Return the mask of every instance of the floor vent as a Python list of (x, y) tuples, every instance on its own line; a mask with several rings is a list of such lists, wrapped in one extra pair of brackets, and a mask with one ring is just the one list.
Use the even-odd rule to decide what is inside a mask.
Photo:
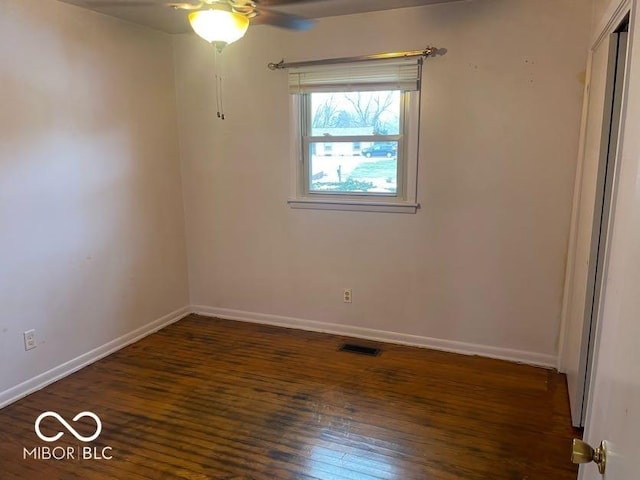
[(341, 351), (363, 355), (373, 356), (377, 356), (381, 353), (381, 349), (364, 346), (360, 345), (352, 344), (347, 343), (340, 346), (339, 351)]

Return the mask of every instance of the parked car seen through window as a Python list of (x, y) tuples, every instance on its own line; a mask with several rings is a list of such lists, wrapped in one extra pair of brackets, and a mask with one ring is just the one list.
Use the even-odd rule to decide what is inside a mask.
[(389, 158), (397, 155), (397, 143), (375, 143), (371, 146), (361, 150), (361, 154), (369, 158), (373, 156), (384, 156)]

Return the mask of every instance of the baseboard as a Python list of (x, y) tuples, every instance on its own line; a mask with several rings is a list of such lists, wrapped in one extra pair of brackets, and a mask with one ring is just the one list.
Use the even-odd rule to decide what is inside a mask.
[(181, 319), (191, 313), (191, 308), (186, 306), (168, 314), (116, 339), (49, 370), (33, 378), (0, 393), (0, 408), (1, 408), (45, 387), (50, 384), (73, 373), (94, 362), (167, 326)]
[(197, 305), (193, 305), (192, 309), (193, 313), (233, 320), (264, 324), (348, 336), (391, 343), (408, 345), (468, 355), (474, 355), (505, 360), (549, 368), (555, 368), (557, 364), (557, 356), (503, 348), (420, 336), (366, 328), (274, 315)]
[(378, 341), (415, 346), (469, 355), (474, 355), (505, 360), (550, 368), (555, 368), (557, 364), (556, 356), (523, 351), (413, 335), (290, 317), (195, 305), (181, 308), (88, 352), (0, 393), (0, 408), (12, 403), (113, 353), (183, 318), (190, 313), (197, 313), (202, 315), (240, 321), (335, 334)]

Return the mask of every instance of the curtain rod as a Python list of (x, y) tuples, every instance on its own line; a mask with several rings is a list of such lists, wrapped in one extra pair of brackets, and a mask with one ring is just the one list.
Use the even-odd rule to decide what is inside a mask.
[(439, 49), (434, 47), (427, 47), (422, 50), (407, 51), (383, 53), (361, 56), (336, 58), (286, 63), (282, 60), (276, 64), (272, 62), (267, 65), (270, 70), (277, 70), (297, 67), (349, 63), (399, 58), (422, 57), (426, 57), (436, 55)]

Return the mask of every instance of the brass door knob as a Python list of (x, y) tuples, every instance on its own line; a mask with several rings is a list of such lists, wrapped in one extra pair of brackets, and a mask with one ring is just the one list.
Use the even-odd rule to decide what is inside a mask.
[(606, 467), (606, 445), (604, 441), (595, 449), (585, 442), (579, 439), (573, 439), (571, 461), (576, 464), (593, 462), (597, 464), (600, 474), (604, 474)]

